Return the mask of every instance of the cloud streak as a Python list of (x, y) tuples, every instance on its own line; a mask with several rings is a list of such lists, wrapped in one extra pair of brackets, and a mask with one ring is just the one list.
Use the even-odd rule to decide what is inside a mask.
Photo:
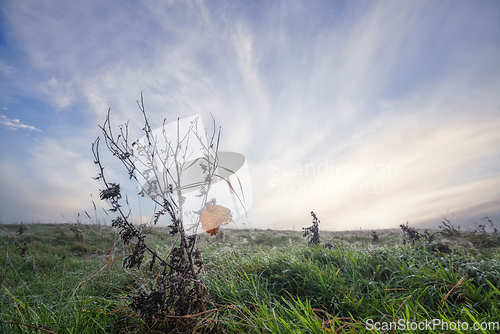
[(22, 124), (19, 119), (10, 119), (8, 118), (4, 115), (0, 115), (0, 124), (5, 126), (9, 129), (13, 130), (22, 129), (34, 131), (41, 131), (41, 130), (33, 126)]

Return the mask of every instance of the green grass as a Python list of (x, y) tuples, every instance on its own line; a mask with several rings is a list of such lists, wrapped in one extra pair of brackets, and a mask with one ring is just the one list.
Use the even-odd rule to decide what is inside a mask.
[[(497, 235), (460, 234), (452, 239), (436, 240), (449, 244), (452, 254), (432, 253), (423, 242), (404, 248), (401, 233), (395, 230), (379, 231), (380, 243), (371, 244), (371, 231), (337, 232), (321, 232), (322, 243), (328, 242), (333, 245), (331, 250), (321, 247), (309, 248), (298, 231), (225, 230), (225, 241), (202, 235), (200, 245), (206, 265), (204, 279), (210, 294), (211, 309), (199, 317), (199, 332), (211, 329), (229, 333), (311, 333), (340, 332), (349, 333), (368, 332), (367, 325), (377, 322), (385, 323), (437, 321), (465, 322), (470, 326), (475, 322), (500, 323), (500, 241)], [(153, 288), (156, 272), (149, 273), (147, 262), (142, 271), (123, 269), (121, 262), (128, 249), (119, 243), (117, 232), (105, 226), (31, 224), (22, 235), (16, 234), (19, 225), (0, 225), (0, 333), (148, 333), (148, 328), (127, 306), (133, 294)], [(165, 228), (148, 230), (148, 243), (161, 254), (167, 254), (173, 241)], [(443, 332), (439, 327), (434, 331), (412, 330), (416, 333)], [(373, 329), (374, 333), (391, 333), (393, 330)], [(483, 333), (500, 332), (491, 328)], [(27, 247), (24, 256), (20, 256), (23, 247)]]

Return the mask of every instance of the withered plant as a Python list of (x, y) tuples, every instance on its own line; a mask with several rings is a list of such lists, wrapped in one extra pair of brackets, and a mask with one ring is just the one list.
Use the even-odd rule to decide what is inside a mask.
[(16, 233), (16, 234), (21, 235), (27, 230), (27, 227), (23, 225), (23, 224), (22, 222), (19, 228)]
[(23, 261), (27, 260), (26, 259), (26, 253), (28, 249), (28, 246), (26, 242), (24, 242), (22, 246), (15, 242), (15, 246), (19, 249), (21, 257), (22, 257)]
[(423, 237), (426, 238), (424, 239), (430, 243), (434, 241), (436, 232), (431, 234), (427, 228), (424, 231)]
[(440, 231), (439, 233), (447, 237), (453, 237), (460, 236), (461, 232), (460, 230), (460, 226), (457, 227), (453, 225), (450, 221), (450, 220), (443, 216), (443, 220), (442, 225), (439, 226)]
[(317, 217), (315, 213), (311, 210), (311, 215), (313, 218), (312, 225), (308, 227), (304, 228), (302, 228), (303, 232), (303, 237), (308, 237), (309, 240), (308, 243), (309, 246), (318, 245), (320, 244), (319, 225), (320, 221)]
[[(109, 109), (104, 123), (100, 128), (107, 148), (124, 166), (130, 179), (135, 180), (140, 187), (140, 195), (147, 197), (153, 201), (156, 209), (151, 218), (151, 222), (154, 226), (164, 214), (170, 219), (169, 232), (176, 240), (167, 256), (161, 256), (147, 245), (146, 236), (131, 220), (131, 211), (123, 208), (121, 202), (123, 201), (120, 184), (106, 178), (100, 155), (100, 140), (99, 136), (92, 145), (95, 162), (99, 168), (99, 174), (95, 179), (102, 181), (105, 187), (100, 192), (100, 199), (108, 202), (116, 216), (112, 221), (112, 226), (118, 229), (124, 244), (130, 245), (132, 252), (123, 260), (124, 268), (140, 268), (146, 258), (150, 258), (149, 269), (156, 272), (155, 284), (149, 293), (143, 292), (133, 296), (130, 306), (150, 326), (185, 331), (190, 326), (196, 325), (197, 317), (191, 316), (207, 311), (207, 289), (200, 277), (204, 264), (201, 253), (197, 246), (197, 233), (187, 233), (183, 213), (183, 205), (186, 199), (183, 195), (183, 190), (196, 187), (199, 191), (197, 198), (201, 199), (201, 207), (197, 214), (199, 225), (201, 213), (208, 207), (214, 208), (216, 200), (207, 198), (213, 180), (217, 175), (218, 160), (217, 155), (220, 132), (214, 143), (216, 133), (215, 128), (211, 139), (206, 138), (206, 146), (193, 121), (187, 134), (180, 134), (178, 121), (176, 134), (167, 134), (164, 120), (161, 134), (152, 130), (145, 109), (142, 95), (137, 103), (144, 119), (143, 140), (130, 141), (128, 122), (124, 126), (119, 126), (116, 135), (112, 129)], [(205, 180), (191, 184), (181, 184), (183, 173), (190, 168), (199, 168)], [(189, 140), (195, 140), (202, 144), (203, 156), (190, 162)], [(232, 219), (230, 213), (221, 219)], [(217, 227), (211, 233), (217, 233)]]
[(400, 223), (400, 227), (402, 231), (405, 238), (403, 242), (406, 246), (407, 242), (409, 244), (411, 243), (412, 245), (422, 237), (422, 235), (414, 228), (409, 226), (409, 222), (407, 221), (406, 225)]

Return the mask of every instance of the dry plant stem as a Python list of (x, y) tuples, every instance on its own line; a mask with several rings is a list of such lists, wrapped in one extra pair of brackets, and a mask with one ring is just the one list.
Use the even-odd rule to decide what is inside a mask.
[[(125, 258), (124, 266), (132, 269), (135, 265), (142, 273), (141, 266), (145, 252), (151, 256), (150, 271), (158, 259), (161, 269), (156, 276), (153, 287), (147, 294), (140, 293), (131, 304), (132, 308), (141, 315), (150, 326), (170, 315), (178, 316), (206, 311), (206, 289), (199, 277), (201, 271), (204, 266), (200, 251), (196, 247), (197, 235), (187, 237), (183, 218), (183, 189), (201, 186), (202, 210), (207, 201), (207, 194), (211, 184), (211, 179), (215, 173), (217, 160), (216, 155), (212, 163), (212, 156), (210, 150), (214, 146), (206, 147), (194, 129), (194, 121), (185, 137), (180, 138), (179, 119), (177, 125), (177, 143), (173, 144), (167, 140), (164, 121), (163, 134), (165, 142), (165, 150), (160, 148), (158, 140), (154, 135), (146, 115), (143, 98), (141, 93), (141, 101), (137, 103), (144, 117), (145, 142), (139, 141), (129, 144), (128, 135), (128, 123), (120, 127), (119, 135), (115, 138), (111, 126), (109, 109), (105, 122), (101, 128), (107, 148), (120, 160), (128, 172), (129, 178), (135, 180), (140, 187), (142, 195), (147, 195), (159, 209), (154, 214), (152, 221), (155, 225), (160, 216), (168, 213), (172, 222), (170, 234), (179, 236), (179, 244), (175, 243), (168, 255), (167, 259), (163, 259), (145, 243), (145, 235), (130, 222), (130, 211), (126, 214), (119, 203), (121, 197), (119, 184), (107, 181), (99, 154), (99, 137), (92, 145), (95, 160), (100, 172), (96, 179), (102, 179), (106, 189), (101, 191), (101, 199), (108, 200), (112, 207), (109, 211), (116, 212), (119, 216), (113, 220), (113, 226), (119, 228), (122, 241), (127, 245), (132, 238), (139, 240), (133, 247), (132, 253)], [(209, 172), (204, 182), (198, 182), (181, 187), (182, 174), (188, 157), (188, 140), (192, 131), (206, 151), (205, 160), (209, 162), (207, 167), (200, 163), (203, 173)], [(138, 154), (134, 155), (133, 148), (136, 144)], [(138, 175), (147, 183), (139, 182)], [(141, 168), (136, 168), (137, 164), (142, 164)], [(175, 173), (170, 169), (175, 168)]]
[(408, 295), (406, 299), (403, 302), (398, 308), (394, 316), (395, 318), (403, 306), (409, 299), (410, 298), (412, 297), (411, 293), (410, 295)]
[(449, 296), (455, 288), (456, 288), (464, 281), (467, 276), (466, 274), (465, 276), (463, 276), (443, 298), (441, 301), (441, 307), (444, 307), (445, 303)]
[[(182, 167), (178, 163), (176, 167), (177, 176), (177, 180), (178, 188), (177, 193), (179, 200), (179, 205), (180, 216), (182, 217), (183, 213), (183, 209), (182, 190), (180, 189), (181, 179), (181, 173)], [(186, 253), (188, 257), (190, 268), (195, 279), (197, 279), (196, 268), (195, 268), (191, 252), (187, 249)], [(179, 223), (180, 225), (181, 245), (188, 245), (187, 240), (182, 219)], [(177, 144), (176, 151), (174, 155), (174, 160), (178, 162), (178, 158), (180, 142), (179, 119), (177, 125)], [(197, 287), (199, 295), (202, 296), (203, 292), (200, 284), (197, 284)], [(194, 243), (192, 247), (193, 250), (196, 246), (197, 236), (196, 238), (196, 234), (194, 238)], [(202, 303), (202, 311), (206, 311), (205, 303)]]
[(8, 321), (0, 321), (0, 323), (10, 324), (27, 327), (33, 329), (39, 330), (44, 332), (52, 334), (56, 334), (56, 333), (47, 329), (40, 327), (35, 326), (17, 322), (6, 320)]
[[(100, 172), (98, 177), (103, 180), (104, 184), (105, 184), (106, 188), (110, 189), (110, 184), (106, 180), (104, 173), (104, 167), (102, 166), (99, 154), (99, 139), (98, 137), (92, 145), (92, 149), (94, 153), (95, 160), (94, 162), (99, 166)], [(111, 199), (111, 203), (116, 212), (118, 212), (121, 217), (126, 224), (128, 228), (132, 231), (134, 236), (138, 237), (140, 239), (144, 238), (140, 233), (132, 224), (128, 223), (128, 215), (125, 215), (120, 206), (117, 199)], [(145, 244), (145, 248), (152, 256), (156, 256), (160, 260), (162, 264), (168, 265), (168, 263), (162, 259), (158, 257), (154, 251), (149, 247)]]
[(315, 245), (319, 245), (320, 244), (319, 225), (320, 221), (317, 217), (313, 211), (311, 211), (311, 215), (313, 218), (313, 222), (311, 226), (310, 227), (302, 228), (303, 232), (303, 237), (308, 237), (309, 240), (308, 243), (309, 246)]

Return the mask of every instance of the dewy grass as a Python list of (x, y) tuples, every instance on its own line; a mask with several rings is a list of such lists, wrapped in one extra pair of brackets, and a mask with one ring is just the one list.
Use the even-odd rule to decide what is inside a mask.
[[(21, 236), (11, 235), (9, 226), (4, 227), (0, 239), (0, 253), (2, 265), (0, 303), (0, 316), (5, 333), (24, 333), (32, 330), (36, 332), (77, 333), (112, 332), (112, 326), (120, 317), (120, 310), (124, 310), (127, 299), (120, 297), (120, 288), (136, 285), (137, 277), (122, 273), (121, 264), (113, 260), (111, 264), (105, 256), (100, 256), (104, 250), (110, 251), (114, 234), (110, 229), (103, 229), (99, 237), (95, 232), (95, 237), (87, 239), (88, 252), (81, 254), (71, 252), (71, 243), (63, 247), (58, 240), (61, 232), (57, 230), (69, 231), (69, 227), (64, 225), (30, 225), (31, 229)], [(32, 238), (24, 260), (12, 244), (21, 238)], [(31, 232), (37, 232), (38, 239), (34, 237)], [(96, 225), (88, 228), (96, 230)], [(126, 291), (122, 290), (122, 295), (126, 295)], [(100, 251), (100, 253), (90, 253), (93, 251)], [(73, 243), (79, 242), (73, 239)]]
[[(500, 252), (498, 247), (485, 249), (452, 245), (453, 253), (445, 254), (430, 251), (424, 244), (402, 247), (402, 235), (397, 243), (393, 234), (378, 232), (380, 241), (377, 245), (370, 244), (370, 234), (365, 238), (358, 233), (352, 244), (347, 241), (353, 233), (321, 235), (333, 245), (331, 250), (320, 247), (309, 247), (299, 231), (246, 231), (225, 231), (225, 242), (207, 235), (199, 239), (207, 269), (204, 275), (211, 302), (208, 311), (202, 315), (204, 327), (197, 328), (198, 333), (211, 328), (227, 333), (325, 333), (332, 332), (357, 333), (361, 332), (392, 333), (375, 324), (409, 324), (435, 320), (444, 323), (482, 323), (491, 328), (485, 333), (500, 332), (492, 326), (500, 321)], [(74, 238), (69, 225), (39, 225), (33, 224), (21, 235), (16, 234), (19, 226), (0, 225), (0, 333), (145, 333), (152, 332), (127, 306), (138, 291), (149, 291), (154, 285), (154, 279), (139, 270), (124, 270), (121, 263), (128, 250), (116, 241), (117, 234), (108, 228), (82, 225), (78, 226), (84, 233), (86, 252), (72, 252), (71, 248), (81, 242)], [(172, 241), (167, 232), (156, 228), (148, 237), (158, 253), (167, 252)], [(23, 240), (28, 246), (24, 259), (14, 244)], [(61, 232), (68, 236), (68, 244), (61, 245)], [(433, 331), (411, 330), (416, 333), (445, 332), (437, 328)]]
[[(321, 310), (308, 315), (319, 317), (327, 323), (335, 319), (346, 328), (357, 328), (367, 320), (396, 319), (407, 321), (417, 321), (437, 319), (443, 320), (450, 319), (470, 322), (471, 318), (465, 310), (479, 318), (493, 320), (497, 319), (499, 298), (496, 288), (500, 283), (498, 251), (493, 259), (477, 261), (464, 254), (447, 255), (430, 252), (426, 248), (378, 247), (367, 245), (363, 248), (339, 244), (330, 251), (320, 247), (309, 249), (303, 247), (292, 249), (288, 247), (257, 255), (244, 253), (234, 249), (216, 253), (216, 257), (210, 259), (214, 267), (225, 267), (210, 278), (215, 301), (221, 304), (233, 302), (241, 308), (246, 308), (246, 314), (269, 314), (271, 308), (281, 324), (287, 318), (286, 314), (276, 312), (276, 305), (289, 305), (294, 302), (311, 303), (312, 309)], [(262, 326), (254, 325), (254, 332), (267, 331), (269, 318), (265, 315), (259, 321), (247, 320), (245, 326), (253, 324), (267, 324)], [(229, 273), (231, 253), (238, 254), (237, 264), (233, 262), (233, 271)], [(282, 331), (273, 327), (273, 331)], [(294, 327), (292, 332), (300, 329)], [(489, 284), (491, 278), (494, 283)]]

